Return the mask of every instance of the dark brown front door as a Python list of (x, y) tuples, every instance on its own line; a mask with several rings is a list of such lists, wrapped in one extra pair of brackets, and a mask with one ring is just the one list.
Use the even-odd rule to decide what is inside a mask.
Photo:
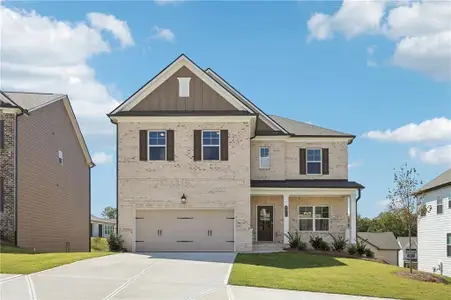
[(257, 241), (273, 241), (273, 207), (271, 206), (258, 206), (257, 209)]

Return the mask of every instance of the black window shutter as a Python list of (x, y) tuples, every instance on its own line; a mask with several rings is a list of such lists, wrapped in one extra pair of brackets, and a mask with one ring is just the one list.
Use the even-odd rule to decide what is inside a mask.
[(0, 120), (0, 149), (3, 149), (4, 147), (4, 120)]
[(200, 130), (194, 130), (194, 161), (201, 161), (202, 157), (201, 159), (202, 150), (201, 152), (202, 143), (201, 145), (202, 131)]
[(174, 161), (174, 130), (167, 130), (167, 161)]
[(222, 130), (220, 131), (221, 147), (221, 161), (227, 161), (228, 159), (228, 130)]
[(4, 178), (2, 177), (0, 177), (0, 211), (3, 212), (4, 210)]
[(139, 157), (140, 161), (147, 161), (148, 159), (148, 134), (147, 130), (140, 130), (139, 133)]
[(306, 150), (305, 148), (301, 148), (300, 151), (299, 161), (300, 165), (300, 173), (301, 175), (305, 175), (306, 173)]
[(329, 149), (327, 148), (323, 148), (322, 151), (322, 174), (326, 174), (325, 175), (329, 174)]

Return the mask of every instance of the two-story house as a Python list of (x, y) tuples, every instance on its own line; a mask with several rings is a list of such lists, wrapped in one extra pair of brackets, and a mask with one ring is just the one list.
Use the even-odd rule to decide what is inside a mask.
[(320, 235), (330, 242), (330, 234), (349, 235), (351, 243), (356, 241), (356, 207), (362, 185), (348, 180), (348, 147), (356, 136), (281, 117), (267, 115), (211, 69), (203, 70), (185, 55), (181, 55), (108, 115), (117, 127), (117, 183), (118, 233), (124, 238), (124, 246), (130, 251), (251, 251), (255, 242), (287, 243), (285, 233), (299, 231), (307, 242), (310, 235)]
[(0, 92), (0, 238), (20, 247), (34, 249), (38, 251), (90, 251), (90, 170), (94, 165), (92, 161), (67, 95), (23, 92)]
[(418, 247), (417, 251), (418, 263), (418, 270), (442, 274), (447, 276), (451, 276), (451, 169), (447, 170), (420, 188), (418, 193), (421, 197), (422, 202), (428, 209), (422, 212), (418, 220)]

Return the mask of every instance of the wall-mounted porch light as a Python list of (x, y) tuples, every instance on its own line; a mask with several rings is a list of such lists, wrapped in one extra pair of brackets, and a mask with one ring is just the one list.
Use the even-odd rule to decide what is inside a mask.
[(285, 204), (284, 209), (285, 217), (288, 217), (288, 206), (286, 205)]
[(181, 197), (181, 203), (184, 204), (186, 203), (186, 199), (187, 199), (184, 193), (183, 193)]

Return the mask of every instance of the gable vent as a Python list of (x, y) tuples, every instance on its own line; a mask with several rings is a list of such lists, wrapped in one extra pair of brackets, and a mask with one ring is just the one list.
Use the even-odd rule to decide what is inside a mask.
[(190, 82), (191, 78), (189, 77), (178, 77), (179, 85), (179, 97), (189, 97), (190, 95)]

